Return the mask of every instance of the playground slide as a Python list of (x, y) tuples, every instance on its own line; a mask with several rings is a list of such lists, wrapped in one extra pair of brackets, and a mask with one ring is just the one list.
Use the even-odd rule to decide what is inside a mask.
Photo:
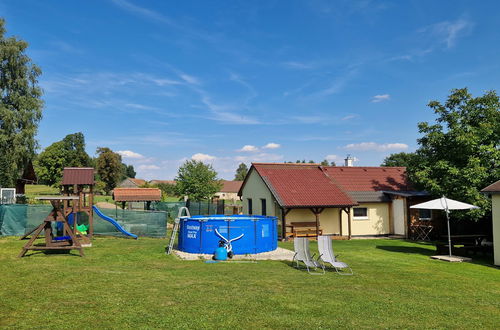
[(138, 238), (138, 236), (127, 231), (117, 222), (112, 218), (105, 215), (95, 206), (93, 206), (93, 209), (98, 216), (114, 225), (120, 232), (128, 236), (132, 237), (136, 239)]

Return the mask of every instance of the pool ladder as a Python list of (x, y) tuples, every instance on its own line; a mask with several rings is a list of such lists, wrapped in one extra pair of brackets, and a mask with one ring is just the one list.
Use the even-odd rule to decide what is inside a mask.
[(179, 208), (178, 214), (174, 221), (174, 225), (170, 238), (168, 246), (166, 250), (166, 254), (171, 254), (177, 233), (179, 229), (180, 220), (182, 216), (183, 211), (185, 210), (187, 218), (188, 217), (190, 217), (190, 212), (188, 208), (186, 207), (183, 207)]

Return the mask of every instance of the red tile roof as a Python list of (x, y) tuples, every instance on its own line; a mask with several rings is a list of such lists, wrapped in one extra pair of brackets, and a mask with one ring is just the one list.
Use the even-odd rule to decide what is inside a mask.
[(354, 167), (326, 166), (322, 168), (327, 175), (336, 183), (342, 187), (346, 191), (409, 191), (413, 189), (407, 180), (406, 169), (405, 167)]
[(70, 185), (79, 184), (94, 185), (94, 168), (85, 168), (67, 167), (63, 169), (63, 174), (62, 185)]
[(220, 188), (220, 192), (235, 193), (237, 193), (240, 189), (243, 183), (243, 181), (232, 181), (222, 180), (221, 182), (223, 185), (221, 189)]
[(137, 202), (142, 201), (161, 201), (161, 193), (160, 189), (156, 188), (115, 188), (113, 192), (113, 199), (118, 202), (137, 201)]
[(482, 189), (481, 192), (492, 192), (499, 193), (500, 191), (500, 180)]
[(133, 178), (127, 178), (128, 180), (132, 182), (138, 186), (144, 185), (146, 182), (147, 181), (143, 179)]
[(326, 176), (318, 165), (310, 164), (274, 164), (254, 163), (252, 166), (262, 178), (272, 192), (279, 204), (283, 207), (319, 207), (350, 206), (358, 204), (337, 185), (330, 179)]

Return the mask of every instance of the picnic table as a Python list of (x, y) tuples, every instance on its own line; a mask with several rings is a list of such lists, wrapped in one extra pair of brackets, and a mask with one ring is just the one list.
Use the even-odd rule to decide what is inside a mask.
[[(486, 252), (490, 248), (482, 245), (483, 240), (484, 240), (489, 236), (484, 234), (463, 234), (461, 235), (450, 235), (451, 240), (452, 250), (458, 251), (462, 250), (466, 253), (473, 252), (471, 253), (482, 252)], [(444, 252), (448, 251), (448, 241), (447, 243), (448, 235), (442, 235), (443, 242), (436, 243), (436, 247), (438, 254)]]

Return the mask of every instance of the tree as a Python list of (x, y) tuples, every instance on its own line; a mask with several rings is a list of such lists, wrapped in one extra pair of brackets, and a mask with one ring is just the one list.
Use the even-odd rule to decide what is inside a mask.
[(126, 167), (126, 176), (130, 178), (135, 178), (136, 174), (135, 170), (133, 166), (134, 165), (129, 165), (127, 166)]
[(196, 201), (205, 200), (211, 198), (215, 193), (219, 191), (222, 186), (220, 182), (217, 178), (217, 174), (211, 165), (204, 164), (203, 162), (194, 160), (187, 160), (179, 169), (177, 175), (175, 188), (176, 186), (177, 195), (182, 196), (188, 196), (188, 198)]
[(87, 167), (92, 165), (92, 161), (85, 150), (85, 141), (83, 133), (75, 133), (68, 135), (62, 140), (52, 144), (39, 154), (35, 162), (35, 167), (39, 181), (42, 183), (53, 186), (57, 186), (60, 184), (64, 167)]
[(14, 186), (17, 180), (22, 174), (28, 162), (34, 158), (37, 143), (35, 139), (39, 121), (42, 117), (43, 102), (41, 98), (42, 92), (38, 85), (38, 78), (41, 73), (40, 68), (34, 64), (25, 52), (28, 47), (28, 43), (15, 37), (5, 37), (5, 20), (0, 18), (0, 169), (0, 186), (9, 187)]
[(97, 152), (98, 156), (96, 160), (96, 167), (99, 178), (105, 185), (104, 190), (107, 194), (115, 188), (121, 178), (123, 171), (122, 165), (121, 156), (110, 149), (105, 147), (98, 147)]
[(329, 166), (329, 162), (325, 159), (326, 160), (324, 160), (319, 164), (322, 166)]
[(453, 90), (444, 105), (437, 101), (432, 101), (428, 105), (437, 116), (435, 124), (424, 122), (418, 124), (419, 132), (424, 135), (418, 140), (419, 146), (415, 156), (417, 160), (409, 168), (410, 179), (420, 187), (437, 196), (445, 195), (451, 198), (477, 205), (480, 209), (457, 213), (457, 218), (471, 218), (477, 220), (489, 212), (491, 207), (487, 197), (480, 193), (480, 189), (496, 181), (500, 176), (500, 99), (494, 91), (488, 92), (482, 96), (474, 98), (466, 88)]
[(157, 186), (166, 196), (178, 196), (177, 193), (176, 186), (175, 184), (167, 183), (158, 183)]
[(386, 167), (412, 167), (413, 162), (417, 159), (417, 157), (415, 153), (411, 153), (401, 152), (399, 153), (395, 153), (390, 155), (385, 158), (381, 165), (381, 166)]
[(313, 160), (309, 160), (309, 162), (307, 163), (313, 164), (316, 162)]
[(239, 164), (238, 168), (237, 168), (234, 180), (241, 181), (243, 181), (245, 178), (248, 172), (248, 168), (246, 164), (244, 163), (240, 163), (242, 164)]

